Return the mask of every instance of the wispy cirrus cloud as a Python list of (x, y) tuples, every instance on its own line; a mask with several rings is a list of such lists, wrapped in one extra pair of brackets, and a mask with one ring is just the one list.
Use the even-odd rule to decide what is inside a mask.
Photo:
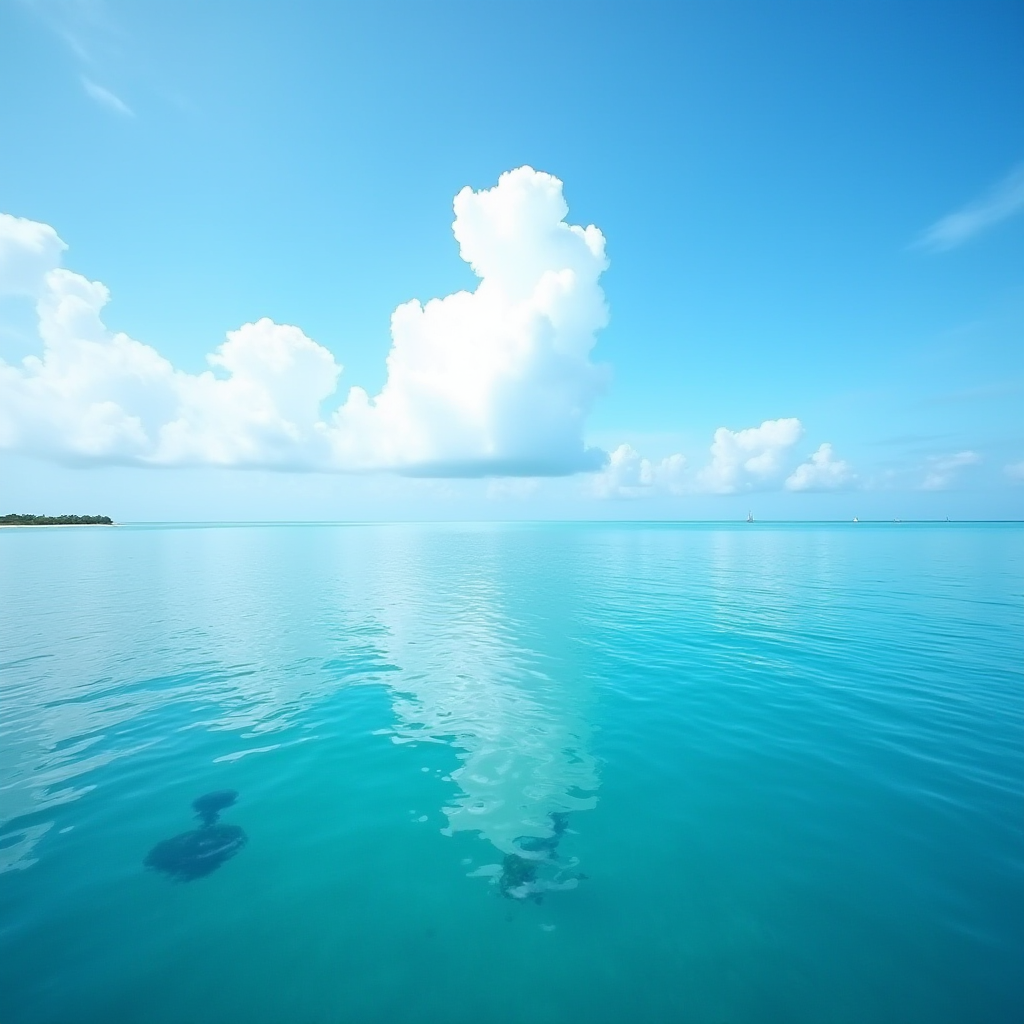
[(934, 223), (913, 243), (913, 247), (935, 252), (942, 252), (958, 247), (989, 228), (1024, 211), (1024, 163), (1020, 163), (984, 195)]
[(97, 103), (122, 116), (135, 117), (135, 111), (118, 95), (96, 80), (110, 77), (113, 68), (124, 67), (126, 54), (132, 49), (131, 40), (123, 25), (111, 10), (106, 0), (21, 0), (27, 10), (36, 17), (41, 25), (63, 43), (74, 56), (80, 72), (79, 81), (86, 94)]
[(922, 490), (935, 491), (948, 489), (957, 479), (964, 468), (975, 465), (981, 462), (981, 457), (974, 451), (967, 450), (951, 454), (931, 457), (926, 462), (926, 475), (920, 486)]
[(99, 85), (83, 75), (82, 84), (87, 95), (101, 105), (123, 116), (134, 117), (134, 112), (127, 104), (111, 91)]
[(49, 0), (42, 2), (35, 0), (26, 0), (24, 7), (37, 17), (43, 25), (55, 35), (86, 65), (94, 65), (96, 60), (94, 41), (107, 35), (112, 22), (103, 0)]

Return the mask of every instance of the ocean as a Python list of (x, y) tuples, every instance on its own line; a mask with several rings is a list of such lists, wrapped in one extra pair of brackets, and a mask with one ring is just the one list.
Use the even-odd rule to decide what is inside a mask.
[[(0, 530), (0, 1020), (7, 1024), (266, 1024), (316, 1022), (554, 1024), (1019, 1022), (1024, 1016), (1024, 528), (1019, 524), (564, 524), (122, 526)], [(230, 790), (205, 820), (193, 800)]]

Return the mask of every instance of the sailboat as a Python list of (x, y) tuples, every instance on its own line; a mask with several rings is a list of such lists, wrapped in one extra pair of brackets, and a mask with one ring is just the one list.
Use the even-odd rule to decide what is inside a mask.
[(748, 523), (752, 523), (754, 522), (754, 518), (752, 512), (753, 511), (748, 511), (748, 515), (746, 521)]

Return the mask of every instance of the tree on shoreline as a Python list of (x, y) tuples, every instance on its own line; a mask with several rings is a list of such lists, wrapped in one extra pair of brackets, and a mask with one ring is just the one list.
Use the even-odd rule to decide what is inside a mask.
[(110, 516), (91, 516), (63, 515), (54, 517), (40, 515), (11, 513), (0, 516), (0, 525), (113, 525)]

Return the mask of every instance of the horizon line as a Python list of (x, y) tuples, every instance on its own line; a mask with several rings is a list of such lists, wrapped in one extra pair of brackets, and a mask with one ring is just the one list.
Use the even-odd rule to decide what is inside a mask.
[(770, 525), (895, 525), (930, 524), (945, 525), (1024, 524), (1024, 518), (1006, 519), (900, 519), (761, 519), (750, 522), (744, 519), (544, 519), (332, 519), (298, 520), (288, 519), (258, 520), (214, 519), (186, 520), (116, 520), (109, 524), (34, 524), (0, 523), (0, 528), (18, 528), (36, 526), (139, 526), (297, 526), (430, 525), (647, 525), (742, 525), (747, 526)]

